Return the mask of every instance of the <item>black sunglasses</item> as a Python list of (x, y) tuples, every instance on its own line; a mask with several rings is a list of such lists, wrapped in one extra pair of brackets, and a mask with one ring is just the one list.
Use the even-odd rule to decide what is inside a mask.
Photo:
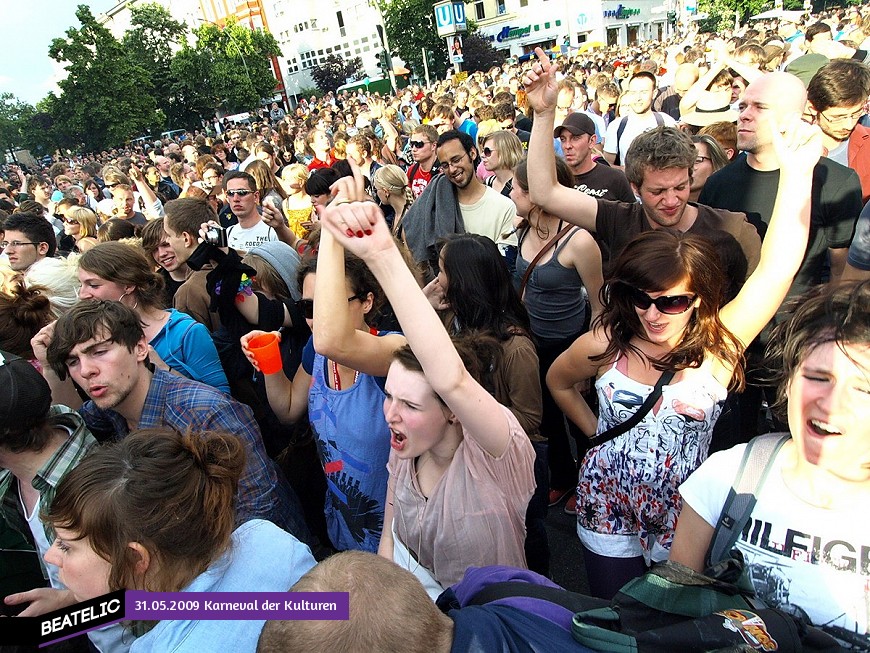
[(672, 315), (681, 314), (687, 311), (696, 299), (698, 295), (684, 295), (660, 296), (654, 299), (644, 292), (636, 288), (630, 286), (626, 286), (629, 290), (629, 296), (634, 306), (642, 310), (647, 310), (651, 305), (655, 305), (656, 308), (660, 313)]
[(410, 140), (409, 142), (411, 147), (417, 149), (421, 148), (429, 142), (421, 141)]
[[(301, 299), (296, 301), (296, 306), (297, 306), (305, 319), (313, 319), (314, 303), (314, 299)], [(366, 293), (357, 293), (347, 299), (348, 303), (355, 301), (355, 300), (364, 301), (366, 297)]]
[(489, 157), (493, 154), (494, 150), (488, 147), (484, 147), (482, 151), (484, 155), (484, 156)]

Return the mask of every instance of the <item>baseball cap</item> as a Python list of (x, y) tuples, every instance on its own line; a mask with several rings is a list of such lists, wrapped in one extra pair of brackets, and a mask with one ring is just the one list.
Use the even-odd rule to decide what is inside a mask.
[(0, 386), (4, 389), (0, 396), (0, 433), (5, 433), (11, 430), (21, 431), (45, 419), (51, 406), (51, 390), (46, 380), (28, 361), (8, 352), (0, 351)]
[(557, 126), (554, 130), (554, 138), (559, 138), (562, 129), (566, 129), (572, 134), (576, 136), (581, 134), (596, 135), (595, 125), (591, 118), (585, 114), (580, 112), (576, 112), (568, 115), (563, 122), (561, 126)]

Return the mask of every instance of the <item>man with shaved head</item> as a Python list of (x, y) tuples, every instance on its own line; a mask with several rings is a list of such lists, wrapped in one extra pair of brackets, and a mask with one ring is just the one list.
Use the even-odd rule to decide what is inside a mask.
[[(698, 202), (719, 208), (745, 212), (762, 237), (771, 218), (779, 176), (779, 168), (773, 145), (772, 133), (787, 115), (803, 114), (808, 96), (802, 83), (796, 76), (783, 72), (773, 72), (762, 76), (747, 87), (740, 101), (737, 128), (737, 147), (741, 152), (733, 163), (710, 176), (699, 198)], [(857, 174), (852, 170), (823, 156), (814, 169), (812, 191), (810, 239), (805, 257), (789, 292), (789, 296), (799, 295), (814, 286), (838, 277), (843, 272), (856, 221), (862, 209), (861, 187)], [(741, 398), (742, 440), (746, 441), (758, 432), (757, 418), (761, 403), (761, 388), (749, 385)], [(748, 351), (750, 379), (753, 366), (757, 366), (762, 343), (754, 344)]]
[[(713, 174), (702, 191), (699, 202), (719, 208), (745, 212), (761, 233), (770, 221), (779, 175), (778, 165), (772, 142), (772, 131), (788, 114), (803, 114), (807, 99), (806, 90), (798, 78), (786, 72), (774, 72), (762, 76), (748, 86), (739, 104), (737, 147), (742, 153), (733, 164)], [(830, 276), (836, 276), (842, 270), (857, 218), (862, 208), (862, 198), (860, 184), (856, 172), (823, 156), (816, 167), (813, 180), (811, 234), (807, 255), (792, 287), (790, 295), (799, 294), (829, 278), (828, 262), (830, 258)]]

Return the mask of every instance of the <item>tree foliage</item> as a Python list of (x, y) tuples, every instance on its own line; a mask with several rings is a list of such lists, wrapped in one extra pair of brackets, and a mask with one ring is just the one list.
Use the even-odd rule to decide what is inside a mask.
[(49, 49), (49, 57), (60, 63), (64, 63), (68, 76), (58, 84), (62, 93), (51, 105), (51, 114), (55, 122), (55, 136), (60, 146), (72, 148), (84, 147), (93, 150), (104, 149), (122, 142), (134, 134), (148, 131), (162, 123), (164, 118), (157, 108), (147, 70), (134, 59), (108, 30), (97, 22), (87, 5), (79, 5), (75, 14), (82, 27), (67, 29), (66, 38), (54, 38)]
[(443, 77), (447, 69), (446, 41), (438, 37), (434, 21), (433, 2), (429, 0), (385, 0), (381, 7), (385, 28), (394, 55), (400, 56), (407, 66), (422, 76), (424, 68), (422, 51), (424, 48), (434, 56), (430, 57), (430, 75), (434, 77)]
[(334, 54), (330, 54), (325, 58), (324, 63), (311, 69), (311, 76), (317, 87), (322, 92), (334, 91), (339, 87), (346, 83), (348, 79), (357, 80), (363, 75), (363, 65), (360, 57), (345, 60)]
[(122, 42), (125, 51), (131, 55), (134, 61), (146, 70), (153, 90), (153, 95), (158, 108), (166, 116), (168, 125), (180, 124), (187, 111), (186, 107), (176, 101), (172, 91), (171, 63), (174, 51), (184, 36), (186, 29), (185, 25), (173, 19), (168, 10), (156, 3), (130, 5), (132, 28), (125, 33)]
[(709, 17), (699, 24), (699, 30), (703, 32), (719, 32), (724, 30), (733, 29), (735, 22), (735, 10), (739, 15), (741, 24), (745, 23), (750, 17), (773, 7), (773, 0), (700, 0), (698, 4), (699, 11), (708, 13)]
[(22, 146), (23, 138), (19, 128), (24, 114), (29, 106), (20, 101), (12, 93), (4, 92), (0, 94), (0, 160), (2, 160), (2, 154)]
[(259, 105), (261, 99), (274, 95), (276, 83), (270, 63), (270, 58), (281, 54), (280, 48), (272, 35), (262, 30), (251, 30), (230, 19), (224, 28), (211, 23), (204, 24), (194, 30), (195, 44), (183, 41), (181, 50), (175, 55), (170, 66), (173, 79), (172, 91), (177, 102), (198, 119), (211, 117), (220, 107), (232, 114)]
[(481, 71), (487, 71), (494, 66), (500, 66), (505, 60), (504, 54), (500, 53), (494, 49), (490, 41), (477, 33), (473, 33), (465, 36), (462, 43), (463, 58), (462, 69), (470, 73)]

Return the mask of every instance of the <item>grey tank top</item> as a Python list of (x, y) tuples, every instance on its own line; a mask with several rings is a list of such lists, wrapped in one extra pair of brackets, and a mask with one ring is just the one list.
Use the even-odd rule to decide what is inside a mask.
[[(549, 260), (544, 263), (538, 263), (532, 271), (526, 286), (524, 299), (530, 318), (532, 332), (540, 339), (546, 341), (561, 340), (579, 333), (583, 327), (586, 315), (586, 291), (576, 270), (567, 268), (559, 263), (558, 255), (580, 228), (574, 228), (556, 246)], [(515, 275), (515, 283), (517, 288), (530, 262), (522, 257), (522, 244), (528, 232), (527, 228), (520, 233)], [(562, 229), (562, 221), (554, 233)]]

